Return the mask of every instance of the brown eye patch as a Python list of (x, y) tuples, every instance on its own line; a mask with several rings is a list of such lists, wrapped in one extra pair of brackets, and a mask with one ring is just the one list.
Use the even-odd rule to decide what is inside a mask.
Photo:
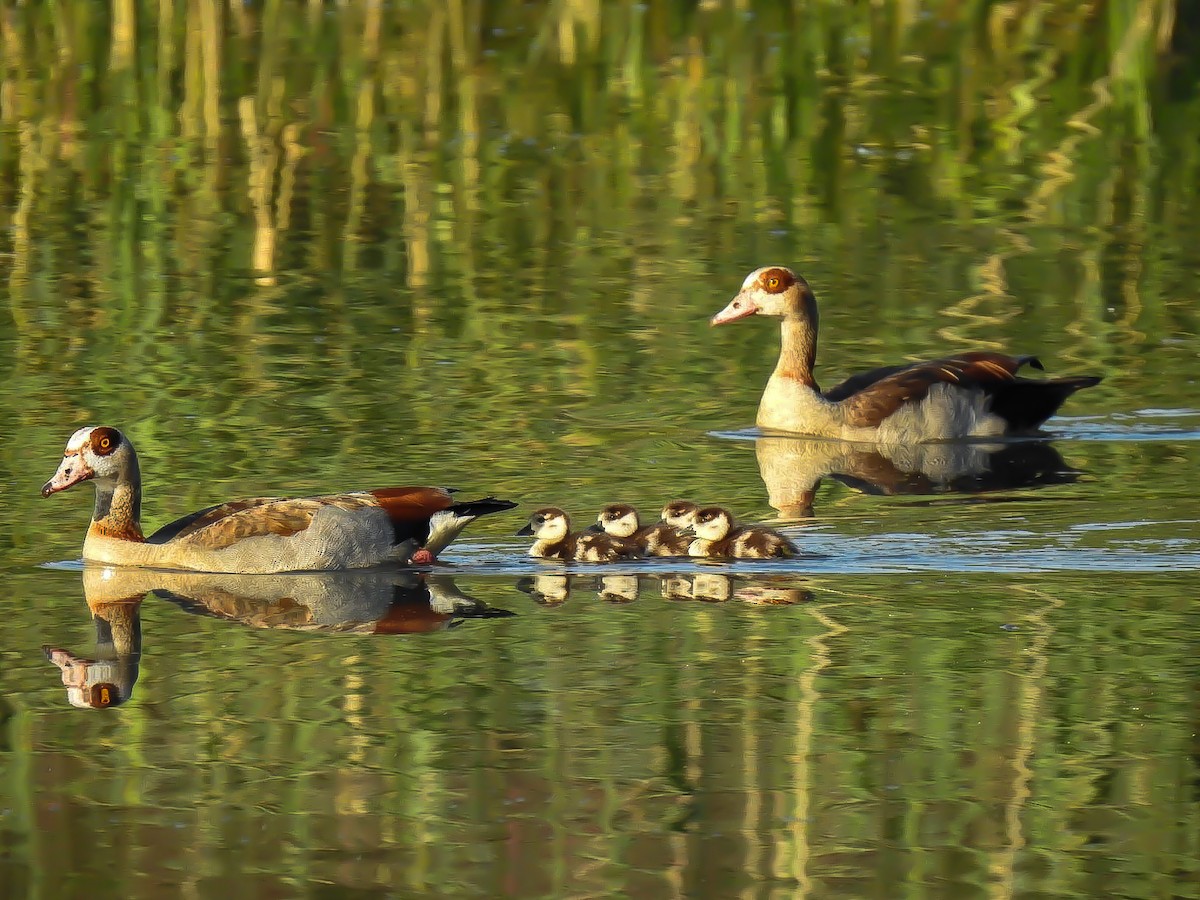
[(92, 449), (97, 455), (104, 456), (113, 452), (119, 445), (121, 441), (121, 435), (116, 429), (105, 427), (98, 427), (91, 432), (90, 440)]
[(760, 277), (760, 282), (764, 289), (771, 293), (780, 293), (795, 284), (795, 278), (789, 270), (779, 267), (767, 269)]

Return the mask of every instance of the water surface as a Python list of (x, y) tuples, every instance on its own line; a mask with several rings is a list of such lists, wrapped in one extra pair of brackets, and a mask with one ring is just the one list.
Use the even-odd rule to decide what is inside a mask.
[[(64, 3), (0, 9), (0, 357), (6, 450), (1, 456), (0, 895), (47, 897), (385, 895), (488, 896), (1194, 896), (1200, 869), (1197, 742), (1200, 401), (1197, 23), (1176, 3), (888, 4), (487, 4)], [(225, 499), (433, 482), (520, 501), (518, 512), (476, 522), (435, 573), (376, 572), (251, 582), (139, 573), (101, 577), (77, 562), (91, 500), (87, 490), (37, 497), (73, 429), (102, 422), (123, 428), (141, 454), (148, 527)], [(771, 322), (707, 326), (754, 266), (791, 264), (812, 282), (822, 309), (821, 378), (967, 347), (1037, 354), (1052, 374), (1103, 374), (1047, 425), (1051, 440), (892, 449), (758, 435), (750, 424), (778, 342)], [(798, 561), (724, 565), (668, 560), (568, 570), (524, 558), (521, 514), (554, 502), (585, 523), (608, 501), (652, 509), (685, 496), (783, 527), (807, 551)]]

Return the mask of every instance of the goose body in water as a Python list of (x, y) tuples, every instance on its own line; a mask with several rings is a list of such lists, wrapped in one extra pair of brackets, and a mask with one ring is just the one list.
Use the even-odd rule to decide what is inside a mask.
[(818, 312), (815, 297), (807, 282), (787, 267), (769, 266), (750, 272), (737, 295), (710, 322), (717, 326), (757, 315), (782, 319), (780, 357), (762, 396), (757, 417), (758, 427), (855, 441), (905, 443), (1034, 433), (1074, 393), (1101, 381), (1097, 375), (1034, 379), (1017, 374), (1022, 367), (1044, 368), (1034, 356), (1013, 357), (989, 351), (972, 351), (929, 361), (890, 366), (855, 375), (826, 391), (820, 390), (814, 375), (818, 333)]

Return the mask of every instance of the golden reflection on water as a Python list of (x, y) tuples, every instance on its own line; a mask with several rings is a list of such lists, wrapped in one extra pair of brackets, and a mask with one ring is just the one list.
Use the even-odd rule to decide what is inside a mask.
[[(479, 568), (410, 582), (384, 578), (339, 588), (174, 580), (80, 601), (74, 577), (31, 567), (78, 555), (85, 515), (72, 505), (40, 506), (36, 488), (75, 426), (103, 420), (126, 429), (143, 453), (147, 520), (161, 522), (225, 498), (435, 482), (588, 513), (617, 500), (652, 509), (678, 495), (727, 504), (745, 518), (802, 518), (846, 553), (895, 533), (935, 560), (939, 538), (1001, 536), (1006, 560), (1059, 537), (1168, 558), (1193, 546), (1194, 381), (1199, 378), (1197, 104), (1188, 12), (1174, 3), (648, 4), (65, 2), (0, 7), (0, 403), (6, 422), (0, 564), (8, 579), (0, 718), (0, 882), (15, 894), (113, 893), (292, 894), (301, 886), (443, 894), (709, 896), (1018, 893), (1172, 895), (1194, 872), (1196, 623), (1190, 573), (844, 574), (749, 573), (728, 567), (485, 574), (515, 548), (510, 521), (478, 522), (461, 552)], [(808, 275), (823, 305), (822, 370), (838, 374), (968, 346), (1038, 354), (1053, 368), (1106, 374), (1053, 431), (1106, 440), (880, 451), (788, 438), (715, 439), (749, 424), (776, 347), (770, 330), (712, 333), (705, 317), (755, 265), (789, 263)], [(1000, 494), (1008, 504), (916, 506), (912, 496)]]

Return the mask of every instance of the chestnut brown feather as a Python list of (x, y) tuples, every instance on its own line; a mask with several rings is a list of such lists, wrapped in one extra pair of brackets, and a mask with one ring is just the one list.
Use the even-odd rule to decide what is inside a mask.
[(427, 518), (434, 513), (449, 508), (453, 502), (450, 491), (443, 488), (410, 486), (373, 490), (369, 492), (386, 512), (394, 523)]
[(853, 377), (825, 393), (825, 398), (843, 403), (848, 424), (874, 428), (905, 404), (922, 400), (936, 384), (947, 384), (966, 389), (978, 389), (990, 398), (992, 412), (1004, 419), (1010, 430), (1021, 431), (1035, 428), (1052, 415), (1065, 399), (1077, 390), (1097, 383), (1101, 379), (1090, 376), (1037, 380), (1022, 378), (1016, 374), (1025, 364), (1041, 369), (1041, 363), (1033, 356), (1014, 357), (987, 351), (975, 351), (932, 361), (879, 369)]

